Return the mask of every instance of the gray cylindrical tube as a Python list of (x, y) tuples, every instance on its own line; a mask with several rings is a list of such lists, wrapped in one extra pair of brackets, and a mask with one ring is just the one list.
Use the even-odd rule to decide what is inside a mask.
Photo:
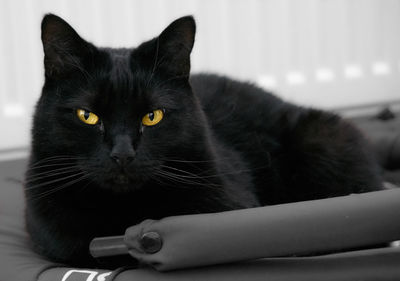
[[(400, 189), (389, 190), (318, 200), (249, 209), (219, 213), (169, 217), (158, 221), (146, 222), (127, 229), (125, 241), (132, 241), (130, 254), (135, 257), (159, 270), (167, 270), (232, 262), (267, 257), (274, 257), (291, 256), (343, 250), (356, 247), (365, 247), (400, 239)], [(152, 254), (147, 254), (139, 249), (135, 251), (135, 247), (141, 244), (134, 241), (139, 234), (151, 231), (159, 233), (163, 240), (163, 246), (159, 252)]]

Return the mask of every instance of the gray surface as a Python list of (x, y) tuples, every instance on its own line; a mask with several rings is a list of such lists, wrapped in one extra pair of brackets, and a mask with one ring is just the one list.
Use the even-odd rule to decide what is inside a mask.
[(29, 241), (24, 225), (24, 211), (23, 188), (22, 180), (26, 164), (26, 160), (9, 161), (0, 162), (0, 281), (30, 281), (36, 280), (36, 276), (45, 268), (51, 264), (35, 254), (30, 250)]
[(20, 214), (23, 210), (23, 177), (27, 161), (26, 159), (21, 159), (19, 160), (0, 162), (0, 213), (5, 214)]

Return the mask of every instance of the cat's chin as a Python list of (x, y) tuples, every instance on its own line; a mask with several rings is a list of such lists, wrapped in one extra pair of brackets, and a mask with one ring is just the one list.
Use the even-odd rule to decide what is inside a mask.
[(101, 187), (107, 190), (118, 192), (130, 192), (138, 190), (143, 186), (143, 183), (137, 181), (133, 181), (124, 176), (117, 176), (119, 177), (115, 177), (112, 179), (105, 181), (102, 182)]

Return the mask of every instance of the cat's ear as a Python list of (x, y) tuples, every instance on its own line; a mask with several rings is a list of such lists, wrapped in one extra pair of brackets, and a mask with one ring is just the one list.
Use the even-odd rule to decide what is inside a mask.
[(188, 77), (190, 70), (190, 54), (194, 44), (196, 27), (195, 22), (192, 16), (186, 16), (178, 19), (171, 23), (159, 36), (157, 41), (158, 47), (157, 45), (158, 58), (163, 60), (161, 63), (171, 75), (177, 76)]
[(66, 22), (58, 16), (52, 14), (48, 14), (42, 19), (41, 30), (41, 36), (45, 57), (44, 55), (45, 76), (51, 78), (60, 78), (64, 77), (74, 70), (83, 68), (83, 60), (87, 57), (91, 50), (92, 46), (80, 37), (74, 29)]

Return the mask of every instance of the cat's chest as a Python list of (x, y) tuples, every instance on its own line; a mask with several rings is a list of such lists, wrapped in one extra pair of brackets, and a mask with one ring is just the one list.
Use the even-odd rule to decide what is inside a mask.
[[(158, 188), (149, 188), (140, 192), (124, 193), (102, 193), (101, 190), (92, 190), (92, 192), (71, 194), (59, 197), (49, 204), (47, 210), (47, 214), (53, 217), (55, 210), (59, 219), (65, 222), (75, 225), (85, 225), (85, 229), (93, 228), (95, 229), (102, 228), (105, 224), (114, 225), (114, 229), (125, 228), (146, 219), (159, 219), (167, 216), (183, 214), (196, 213), (200, 205), (207, 209), (212, 210), (198, 195), (199, 192), (175, 191), (161, 190)], [(209, 197), (206, 191), (204, 199)]]

